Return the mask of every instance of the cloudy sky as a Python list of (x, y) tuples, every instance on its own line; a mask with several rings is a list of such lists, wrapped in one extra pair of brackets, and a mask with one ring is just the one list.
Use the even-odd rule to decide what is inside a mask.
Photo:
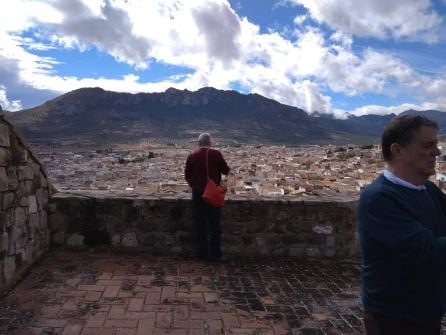
[(236, 90), (242, 93), (257, 93), (285, 104), (299, 107), (310, 113), (317, 112), (343, 117), (349, 115), (398, 113), (410, 108), (446, 110), (446, 0), (223, 0), (9, 0), (3, 2), (0, 11), (0, 105), (7, 110), (17, 110), (38, 105), (63, 93), (82, 87), (98, 87), (119, 92), (162, 92), (171, 87), (193, 91), (205, 86)]

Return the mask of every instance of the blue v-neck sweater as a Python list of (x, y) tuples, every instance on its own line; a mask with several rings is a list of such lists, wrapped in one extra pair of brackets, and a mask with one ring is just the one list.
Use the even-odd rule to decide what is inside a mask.
[(358, 211), (358, 228), (362, 258), (362, 297), (365, 308), (377, 313), (422, 323), (441, 318), (446, 311), (446, 208), (445, 195), (430, 181), (425, 182), (426, 190), (415, 190), (392, 183), (381, 175), (361, 193)]

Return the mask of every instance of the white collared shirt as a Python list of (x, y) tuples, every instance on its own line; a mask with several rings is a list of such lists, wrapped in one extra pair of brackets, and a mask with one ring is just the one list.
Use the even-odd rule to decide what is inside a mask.
[(385, 169), (383, 173), (384, 177), (391, 182), (398, 185), (412, 189), (420, 191), (426, 189), (425, 185), (415, 185), (398, 177), (392, 172), (387, 169)]

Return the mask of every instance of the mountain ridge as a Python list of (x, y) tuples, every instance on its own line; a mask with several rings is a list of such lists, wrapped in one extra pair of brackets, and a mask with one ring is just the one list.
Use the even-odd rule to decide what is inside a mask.
[[(83, 138), (95, 143), (100, 143), (105, 141), (113, 143), (138, 141), (142, 138), (167, 138), (180, 141), (195, 139), (200, 132), (209, 131), (214, 137), (224, 141), (232, 141), (252, 143), (299, 144), (310, 143), (372, 143), (377, 141), (384, 126), (395, 115), (376, 115), (354, 116), (344, 120), (335, 119), (321, 115), (316, 117), (309, 115), (302, 109), (286, 105), (254, 93), (244, 94), (231, 90), (220, 90), (210, 87), (204, 87), (196, 91), (182, 90), (170, 88), (160, 93), (120, 93), (97, 88), (81, 88), (64, 94), (33, 108), (11, 113), (3, 111), (7, 118), (20, 129), (27, 138), (33, 141), (67, 140)], [(438, 111), (428, 111), (433, 118), (441, 119), (440, 129), (446, 131), (446, 113), (440, 116)]]

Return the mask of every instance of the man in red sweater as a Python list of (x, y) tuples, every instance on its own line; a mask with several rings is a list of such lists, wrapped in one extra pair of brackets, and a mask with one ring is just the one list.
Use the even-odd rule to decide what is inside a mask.
[[(196, 224), (198, 244), (198, 257), (203, 260), (209, 259), (213, 261), (221, 260), (222, 254), (220, 246), (221, 234), (221, 225), (220, 221), (221, 213), (220, 208), (214, 207), (205, 202), (202, 198), (203, 193), (207, 183), (206, 162), (206, 154), (208, 151), (208, 158), (209, 176), (218, 186), (221, 181), (221, 174), (227, 175), (229, 172), (229, 168), (221, 153), (217, 150), (211, 148), (211, 138), (209, 133), (203, 133), (198, 138), (198, 148), (188, 156), (185, 169), (185, 178), (192, 190), (192, 198), (195, 206)], [(208, 249), (207, 237), (208, 223), (210, 228), (210, 244)]]

